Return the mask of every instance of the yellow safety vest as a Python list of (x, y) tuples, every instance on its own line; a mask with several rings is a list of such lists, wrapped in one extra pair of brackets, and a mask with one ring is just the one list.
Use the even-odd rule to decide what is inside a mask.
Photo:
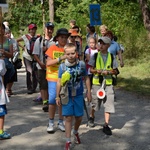
[[(110, 53), (108, 51), (107, 58), (107, 59), (105, 63), (104, 62), (100, 52), (98, 52), (96, 60), (96, 69), (99, 70), (109, 70), (107, 71), (112, 70), (112, 65), (111, 67), (112, 62), (112, 58)], [(99, 78), (99, 73), (98, 75), (97, 73), (93, 75), (93, 79), (92, 83), (95, 85), (100, 85)], [(110, 75), (105, 75), (107, 76), (103, 76), (106, 80), (106, 85), (112, 85), (112, 76)]]

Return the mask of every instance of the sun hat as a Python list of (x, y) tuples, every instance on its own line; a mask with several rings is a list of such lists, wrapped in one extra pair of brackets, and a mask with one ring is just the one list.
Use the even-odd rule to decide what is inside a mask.
[(79, 35), (76, 29), (71, 29), (69, 30), (70, 36), (79, 36)]
[(111, 39), (109, 37), (103, 36), (105, 37), (101, 37), (98, 41), (98, 42), (102, 41), (106, 44), (111, 44)]
[(53, 41), (56, 41), (56, 38), (60, 35), (67, 35), (69, 38), (70, 34), (66, 28), (61, 28), (57, 30), (56, 34), (53, 39)]
[(28, 28), (29, 30), (35, 28), (37, 29), (37, 25), (33, 23), (31, 24), (29, 24)]
[(47, 22), (46, 24), (45, 22), (45, 27), (53, 27), (54, 29), (54, 24), (51, 22)]

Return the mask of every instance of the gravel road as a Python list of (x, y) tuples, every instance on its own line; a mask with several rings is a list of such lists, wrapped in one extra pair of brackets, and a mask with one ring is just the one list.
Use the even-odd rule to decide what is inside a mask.
[[(82, 124), (79, 131), (81, 139), (82, 144), (78, 145), (73, 144), (72, 149), (75, 150), (150, 150), (150, 98), (146, 97), (139, 96), (120, 89), (115, 89), (116, 93), (116, 102), (115, 100), (116, 113), (111, 115), (110, 125), (112, 129), (113, 135), (111, 136), (106, 136), (102, 131), (102, 126), (104, 121), (103, 112), (103, 106), (100, 111), (96, 112), (96, 116), (95, 121), (96, 125), (93, 129), (86, 126), (87, 122), (86, 113), (83, 118)], [(39, 93), (38, 92), (31, 95), (26, 94), (25, 75), (25, 71), (23, 67), (22, 69), (18, 70), (18, 82), (14, 84), (13, 89), (14, 95), (10, 97), (10, 101), (11, 101), (8, 105), (8, 114), (5, 121), (5, 130), (11, 133), (12, 138), (8, 140), (0, 140), (0, 150), (63, 150), (65, 141), (65, 134), (56, 128), (56, 132), (53, 134), (47, 134), (46, 130), (48, 122), (48, 113), (44, 113), (42, 110), (42, 104), (33, 101), (33, 99), (37, 97)], [(57, 125), (58, 114), (56, 114), (56, 118), (55, 122)], [(86, 107), (89, 109), (89, 106)]]

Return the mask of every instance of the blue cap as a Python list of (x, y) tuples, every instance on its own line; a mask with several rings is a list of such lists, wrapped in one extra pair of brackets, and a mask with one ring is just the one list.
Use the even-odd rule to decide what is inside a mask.
[(54, 29), (54, 24), (51, 22), (47, 22), (46, 24), (45, 22), (45, 27), (53, 27)]

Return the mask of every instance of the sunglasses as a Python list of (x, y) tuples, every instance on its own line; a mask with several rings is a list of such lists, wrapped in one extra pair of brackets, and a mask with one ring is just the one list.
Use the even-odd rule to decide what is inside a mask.
[(71, 38), (76, 38), (76, 36), (71, 36)]

